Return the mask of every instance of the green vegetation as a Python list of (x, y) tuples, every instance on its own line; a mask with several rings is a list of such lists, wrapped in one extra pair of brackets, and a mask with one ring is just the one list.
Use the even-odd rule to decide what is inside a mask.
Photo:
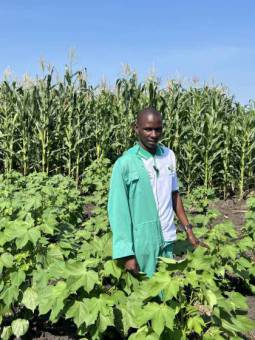
[[(193, 209), (197, 209), (197, 234), (209, 244), (210, 249), (198, 248), (194, 251), (190, 250), (181, 260), (161, 258), (157, 273), (149, 280), (143, 276), (135, 277), (121, 269), (111, 258), (111, 237), (106, 214), (106, 197), (111, 164), (106, 160), (97, 160), (86, 169), (82, 183), (82, 195), (77, 191), (75, 181), (61, 175), (49, 177), (44, 173), (32, 174), (25, 177), (20, 174), (11, 172), (0, 176), (0, 267), (1, 273), (0, 302), (1, 334), (2, 339), (9, 339), (11, 335), (21, 336), (30, 330), (31, 325), (43, 318), (54, 324), (62, 319), (69, 320), (76, 325), (78, 334), (86, 339), (98, 339), (107, 334), (109, 338), (150, 339), (205, 339), (242, 339), (242, 334), (254, 328), (255, 324), (246, 316), (247, 308), (246, 298), (240, 292), (241, 286), (251, 293), (255, 293), (255, 268), (250, 254), (254, 254), (254, 198), (250, 198), (249, 203), (250, 208), (245, 227), (240, 236), (231, 224), (227, 223), (217, 225), (212, 228), (213, 219), (217, 214), (208, 208), (208, 198), (213, 192), (199, 188), (190, 197), (193, 202), (185, 202)], [(176, 251), (181, 255), (186, 247), (183, 233), (179, 233)], [(84, 202), (90, 207), (90, 211), (84, 211)]]
[[(0, 85), (0, 220), (0, 335), (3, 340), (30, 334), (34, 324), (63, 322), (72, 326), (78, 336), (84, 339), (128, 339), (132, 340), (181, 339), (242, 339), (245, 333), (255, 328), (255, 324), (247, 316), (246, 294), (255, 294), (255, 197), (251, 195), (247, 201), (248, 210), (243, 228), (239, 232), (230, 222), (216, 223), (219, 212), (210, 208), (210, 202), (217, 196), (226, 197), (235, 193), (241, 198), (255, 186), (255, 107), (252, 102), (246, 108), (235, 102), (221, 87), (186, 88), (172, 80), (165, 89), (161, 89), (156, 79), (150, 78), (144, 83), (139, 83), (134, 73), (117, 80), (112, 91), (105, 86), (94, 88), (88, 84), (82, 72), (73, 73), (67, 68), (63, 80), (55, 80), (53, 69), (44, 78), (22, 83), (3, 81)], [(177, 259), (160, 258), (156, 274), (150, 280), (141, 275), (134, 277), (111, 258), (111, 235), (106, 210), (108, 187), (112, 164), (118, 156), (135, 142), (132, 127), (137, 112), (146, 106), (153, 106), (164, 113), (164, 143), (175, 151), (178, 162), (178, 171), (183, 191), (189, 194), (185, 200), (185, 206), (190, 215), (190, 221), (196, 225), (196, 235), (209, 245), (209, 249), (200, 247), (194, 250), (186, 242), (184, 233), (179, 232), (175, 248)]]
[(116, 81), (115, 87), (111, 90), (105, 86), (94, 88), (87, 83), (84, 73), (80, 71), (73, 73), (67, 68), (63, 80), (55, 80), (53, 69), (41, 79), (32, 80), (22, 83), (3, 81), (0, 85), (0, 165), (5, 173), (16, 169), (25, 175), (34, 171), (41, 171), (50, 174), (64, 174), (73, 177), (78, 185), (80, 178), (86, 167), (94, 160), (106, 157), (113, 161), (127, 148), (134, 144), (135, 140), (132, 128), (137, 112), (146, 106), (153, 106), (163, 112), (165, 125), (163, 142), (175, 151), (178, 162), (179, 176), (187, 193), (198, 185), (213, 188), (224, 197), (237, 192), (241, 198), (255, 183), (255, 108), (252, 101), (248, 107), (243, 107), (234, 101), (222, 88), (205, 86), (201, 88), (194, 86), (186, 89), (174, 81), (170, 81), (167, 88), (161, 89), (157, 80), (152, 78), (143, 83), (139, 83), (135, 74), (130, 74)]

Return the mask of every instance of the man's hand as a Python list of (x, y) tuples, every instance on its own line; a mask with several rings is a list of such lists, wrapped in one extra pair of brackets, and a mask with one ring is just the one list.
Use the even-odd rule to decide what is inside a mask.
[(209, 246), (203, 242), (202, 242), (195, 237), (195, 235), (194, 235), (192, 230), (191, 230), (187, 232), (187, 238), (191, 245), (195, 248), (199, 246), (201, 246), (209, 249)]
[(139, 273), (140, 269), (137, 261), (135, 257), (136, 256), (132, 256), (128, 257), (124, 259), (123, 260), (125, 269), (135, 275), (137, 275)]
[(196, 246), (200, 245), (200, 241), (197, 239), (193, 233), (192, 231), (191, 233), (187, 233), (187, 238), (190, 243), (193, 247), (198, 247)]
[[(172, 194), (173, 206), (173, 208), (178, 218), (182, 225), (182, 226), (186, 226), (189, 225), (189, 222), (184, 209), (182, 201), (180, 195), (178, 191), (174, 191)], [(198, 240), (193, 233), (192, 228), (190, 228), (186, 230), (188, 242), (189, 241), (193, 247), (196, 247), (200, 245), (208, 248), (208, 246)]]

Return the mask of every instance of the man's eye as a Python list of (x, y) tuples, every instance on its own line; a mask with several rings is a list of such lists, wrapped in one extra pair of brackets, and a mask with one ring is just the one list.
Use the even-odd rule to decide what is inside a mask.
[(161, 133), (162, 132), (162, 128), (158, 128), (154, 129), (150, 128), (144, 128), (144, 131), (149, 132), (153, 131), (154, 130), (156, 132)]

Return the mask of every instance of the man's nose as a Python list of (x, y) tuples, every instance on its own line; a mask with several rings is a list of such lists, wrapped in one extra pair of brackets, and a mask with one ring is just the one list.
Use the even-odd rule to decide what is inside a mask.
[(152, 130), (151, 133), (152, 137), (155, 137), (153, 138), (157, 137), (157, 133), (156, 130)]

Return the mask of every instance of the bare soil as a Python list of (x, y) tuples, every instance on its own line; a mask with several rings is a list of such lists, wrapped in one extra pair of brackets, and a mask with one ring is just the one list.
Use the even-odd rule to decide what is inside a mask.
[(246, 202), (243, 200), (231, 199), (225, 200), (227, 201), (220, 200), (214, 203), (213, 204), (212, 206), (220, 211), (222, 215), (217, 218), (216, 223), (220, 223), (225, 221), (228, 220), (232, 222), (236, 227), (239, 232), (244, 223), (245, 219), (245, 212), (247, 211)]

